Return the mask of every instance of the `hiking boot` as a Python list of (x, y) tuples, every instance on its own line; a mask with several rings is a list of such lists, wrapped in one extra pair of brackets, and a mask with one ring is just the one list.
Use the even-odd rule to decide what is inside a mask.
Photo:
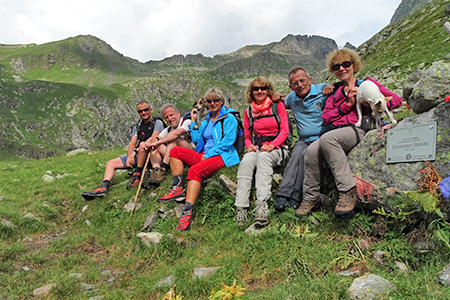
[(257, 201), (257, 205), (253, 211), (255, 217), (254, 222), (255, 225), (261, 226), (265, 226), (269, 224), (268, 212), (269, 214), (267, 202), (263, 201), (258, 204), (259, 201)]
[(139, 185), (139, 184), (141, 180), (141, 173), (138, 173), (134, 172), (130, 180), (130, 183), (125, 187), (128, 189), (129, 189), (135, 186)]
[(98, 197), (104, 197), (106, 196), (108, 191), (108, 186), (105, 184), (103, 183), (100, 185), (95, 189), (91, 191), (82, 193), (82, 197), (86, 200), (92, 200)]
[(158, 185), (165, 179), (166, 175), (166, 169), (161, 167), (156, 167), (158, 168), (153, 169), (153, 171), (149, 177), (148, 181), (146, 183), (149, 185)]
[(350, 218), (353, 216), (356, 204), (358, 199), (357, 198), (356, 191), (355, 187), (345, 192), (340, 192), (339, 190), (339, 199), (338, 201), (334, 212), (336, 217), (346, 218)]
[(248, 209), (246, 208), (240, 207), (236, 207), (236, 221), (238, 226), (245, 226), (248, 220)]
[(289, 199), (283, 196), (277, 196), (276, 198), (276, 202), (274, 206), (274, 207), (277, 212), (284, 212), (289, 205), (290, 203)]
[(186, 195), (183, 189), (183, 187), (179, 186), (178, 186), (168, 191), (170, 192), (156, 200), (158, 203), (169, 202), (175, 201), (180, 202), (184, 201), (186, 199)]
[(193, 210), (191, 209), (189, 210), (184, 210), (181, 215), (178, 222), (176, 229), (176, 230), (187, 231), (189, 230), (193, 220), (192, 218)]
[(318, 196), (317, 195), (316, 200), (311, 201), (307, 201), (304, 199), (301, 203), (298, 209), (296, 210), (295, 215), (298, 217), (302, 217), (308, 215), (320, 202), (320, 197)]

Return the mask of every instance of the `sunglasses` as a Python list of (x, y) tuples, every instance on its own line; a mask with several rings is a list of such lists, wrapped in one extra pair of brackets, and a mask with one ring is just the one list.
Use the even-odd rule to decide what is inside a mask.
[(333, 64), (331, 67), (332, 70), (335, 71), (339, 70), (341, 66), (345, 68), (349, 68), (352, 64), (352, 62), (350, 61), (345, 61), (340, 64)]
[(252, 91), (253, 91), (257, 92), (260, 88), (262, 90), (260, 91), (265, 91), (269, 88), (266, 86), (254, 86), (253, 88), (252, 86)]
[(206, 102), (209, 104), (213, 102), (216, 103), (220, 102), (222, 99), (220, 98), (216, 98), (218, 99), (206, 99)]
[(145, 112), (149, 111), (149, 108), (144, 108), (146, 109), (138, 110), (138, 112), (139, 114), (143, 112)]

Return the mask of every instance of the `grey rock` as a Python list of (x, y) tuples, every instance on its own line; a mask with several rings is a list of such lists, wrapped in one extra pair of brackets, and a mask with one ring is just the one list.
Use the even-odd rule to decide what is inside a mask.
[(436, 279), (436, 282), (444, 286), (449, 287), (450, 285), (450, 265), (449, 265), (442, 271), (441, 272)]
[(445, 9), (444, 11), (445, 15), (450, 16), (450, 3)]
[(154, 286), (158, 287), (171, 286), (174, 284), (175, 279), (173, 275), (171, 275), (162, 280), (155, 284), (157, 285)]
[(444, 101), (445, 97), (450, 94), (450, 87), (447, 82), (450, 82), (450, 63), (434, 62), (430, 68), (426, 70), (420, 80), (416, 83), (410, 96), (407, 100), (408, 104), (415, 113), (419, 114), (428, 111)]
[(76, 174), (66, 173), (62, 174), (62, 175), (58, 173), (55, 177), (58, 179), (60, 179), (67, 176), (79, 176)]
[(5, 227), (12, 228), (16, 227), (9, 221), (4, 219), (1, 220), (1, 225)]
[(22, 217), (25, 218), (31, 219), (36, 221), (41, 222), (38, 218), (31, 213), (27, 213)]
[(56, 284), (49, 284), (34, 290), (32, 293), (33, 296), (40, 296), (38, 297), (46, 296), (55, 285)]
[(209, 268), (196, 268), (194, 269), (192, 278), (200, 278), (207, 277), (214, 273), (219, 269), (222, 267), (211, 267)]
[(71, 273), (70, 272), (69, 277), (80, 278), (84, 277), (83, 276), (83, 274), (79, 273)]
[(236, 183), (223, 174), (221, 174), (219, 178), (220, 183), (227, 192), (228, 194), (234, 198), (236, 197), (237, 185)]
[(156, 214), (152, 213), (147, 216), (145, 221), (142, 227), (141, 231), (150, 230), (151, 230), (157, 227), (157, 220), (158, 216)]
[(26, 266), (23, 266), (22, 269), (27, 272), (30, 271), (30, 268)]
[(100, 300), (105, 298), (106, 297), (100, 295), (100, 296), (91, 297), (87, 300)]
[(47, 174), (45, 174), (42, 176), (42, 180), (45, 182), (53, 182), (55, 179), (56, 178), (52, 176)]
[(175, 215), (179, 218), (181, 216), (183, 209), (184, 211), (185, 203), (177, 203), (176, 207), (174, 208), (175, 212)]
[(386, 294), (390, 291), (396, 289), (395, 285), (387, 280), (377, 275), (371, 274), (355, 279), (347, 291), (351, 299), (365, 299), (367, 300), (372, 299), (376, 299), (381, 293)]
[(354, 276), (360, 273), (360, 271), (359, 270), (351, 271), (347, 270), (345, 271), (339, 272), (335, 275), (342, 276), (346, 276), (346, 277), (350, 276)]
[(91, 291), (95, 289), (95, 285), (93, 284), (82, 283), (84, 282), (80, 283), (81, 289), (84, 291)]
[(164, 205), (160, 207), (158, 211), (159, 217), (162, 219), (164, 219), (172, 217), (176, 215), (176, 211), (174, 209), (170, 209)]
[(26, 242), (30, 242), (34, 240), (30, 237), (26, 237), (21, 241)]
[(136, 211), (140, 209), (141, 207), (142, 209), (142, 204), (140, 203), (134, 203), (134, 201), (129, 201), (128, 203), (124, 205), (124, 210), (127, 212), (131, 212), (134, 206), (134, 211)]
[[(376, 138), (381, 129), (369, 131), (359, 144), (349, 153), (348, 160), (353, 174), (379, 187), (372, 193), (373, 198), (370, 202), (368, 199), (361, 199), (361, 203), (370, 209), (386, 205), (387, 197), (383, 196), (383, 191), (387, 188), (396, 188), (400, 191), (417, 191), (419, 187), (416, 181), (421, 175), (420, 171), (426, 167), (427, 163), (422, 161), (418, 162), (386, 164), (386, 155), (387, 133), (380, 138)], [(444, 177), (450, 173), (450, 158), (446, 157), (450, 150), (450, 114), (450, 103), (443, 102), (436, 107), (427, 112), (411, 117), (406, 118), (397, 124), (395, 128), (407, 128), (413, 125), (420, 124), (424, 124), (437, 121), (436, 161), (432, 162), (436, 171)], [(441, 210), (446, 213), (450, 211), (450, 202), (445, 201), (444, 206)]]
[(71, 151), (66, 154), (68, 156), (72, 156), (77, 155), (81, 153), (85, 153), (90, 151), (84, 148), (78, 148), (80, 149), (76, 149)]
[(155, 244), (158, 244), (163, 236), (161, 233), (155, 232), (148, 232), (150, 233), (145, 232), (141, 232), (136, 235), (147, 247), (150, 247)]
[(443, 26), (446, 31), (450, 34), (450, 22), (445, 22)]
[(383, 265), (385, 264), (385, 252), (378, 250), (374, 253), (374, 254), (373, 258), (379, 263)]
[(399, 269), (400, 272), (407, 272), (408, 270), (407, 265), (402, 262), (398, 261), (394, 261), (395, 266)]
[(111, 270), (102, 270), (101, 273), (101, 275), (105, 276), (109, 276), (111, 274)]

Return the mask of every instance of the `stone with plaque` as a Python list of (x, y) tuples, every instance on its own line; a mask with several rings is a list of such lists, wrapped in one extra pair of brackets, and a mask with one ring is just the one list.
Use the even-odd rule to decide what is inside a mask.
[(396, 128), (388, 130), (387, 136), (386, 163), (413, 162), (426, 160), (427, 161), (435, 160), (436, 152), (436, 135), (437, 123), (434, 122), (424, 124), (414, 125), (402, 128)]

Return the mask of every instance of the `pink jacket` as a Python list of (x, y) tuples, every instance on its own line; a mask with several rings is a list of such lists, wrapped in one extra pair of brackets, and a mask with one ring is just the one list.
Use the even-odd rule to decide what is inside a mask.
[[(273, 105), (278, 105), (278, 112), (280, 119), (280, 128), (278, 128), (278, 124), (273, 117), (266, 117), (254, 120), (253, 125), (253, 131), (249, 131), (250, 121), (248, 115), (247, 109), (244, 114), (244, 128), (245, 146), (247, 147), (252, 144), (252, 137), (253, 133), (259, 136), (275, 136), (279, 130), (278, 136), (272, 141), (266, 141), (261, 144), (273, 144), (277, 148), (284, 144), (289, 134), (289, 127), (287, 113), (284, 105), (281, 101), (277, 103), (273, 103)], [(268, 114), (271, 114), (270, 107), (268, 110)]]
[[(345, 94), (342, 85), (333, 94), (328, 97), (326, 103), (322, 116), (323, 121), (328, 124), (331, 124), (338, 127), (343, 126), (355, 124), (358, 120), (356, 109), (356, 105), (351, 108), (347, 105), (348, 100)], [(387, 106), (389, 110), (396, 108), (401, 106), (402, 102), (402, 98), (390, 91), (382, 85), (372, 78), (368, 78), (365, 80), (369, 80), (375, 83), (379, 88), (382, 94), (386, 97), (392, 97), (392, 99), (387, 102)]]

